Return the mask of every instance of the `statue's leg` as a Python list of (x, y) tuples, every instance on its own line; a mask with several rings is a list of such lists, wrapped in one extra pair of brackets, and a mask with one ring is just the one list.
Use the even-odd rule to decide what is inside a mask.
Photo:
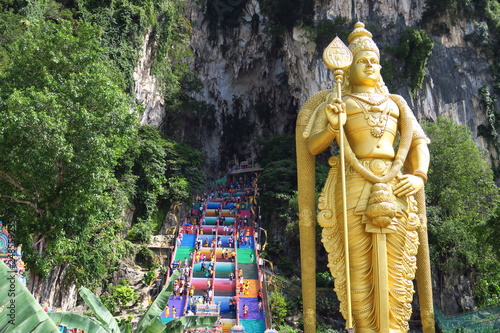
[[(364, 189), (366, 181), (354, 175), (348, 175), (347, 179), (348, 191), (347, 195), (348, 211), (349, 239), (352, 313), (355, 331), (363, 333), (381, 332), (381, 324), (377, 314), (379, 310), (375, 302), (375, 298), (373, 256), (373, 235), (365, 230), (366, 225), (363, 220), (364, 213), (359, 210), (358, 203), (364, 200)], [(389, 310), (389, 333), (403, 333), (409, 331), (408, 322), (411, 315), (411, 304), (414, 291), (412, 282), (415, 273), (418, 238), (416, 231), (409, 230), (407, 217), (405, 212), (407, 199), (403, 198), (399, 200), (399, 205), (402, 209), (398, 215), (398, 222), (396, 232), (386, 235), (387, 267)], [(326, 248), (329, 253), (329, 266), (335, 279), (335, 290), (341, 303), (341, 309), (343, 316), (347, 319), (346, 297), (345, 266), (343, 252), (343, 225), (339, 223), (336, 227), (323, 231), (323, 239), (330, 238), (330, 246)], [(342, 210), (339, 191), (335, 191), (337, 219), (342, 219)]]
[[(374, 296), (373, 247), (372, 233), (365, 232), (364, 213), (362, 208), (365, 193), (370, 193), (366, 190), (367, 182), (353, 174), (346, 176), (347, 184), (347, 206), (350, 267), (352, 312), (355, 331), (359, 333), (371, 333), (380, 332), (381, 327), (377, 314), (377, 307)], [(413, 293), (413, 285), (412, 280), (415, 273), (415, 257), (418, 237), (415, 231), (408, 231), (406, 215), (400, 212), (398, 216), (398, 223), (396, 233), (387, 234), (386, 246), (387, 256), (387, 270), (389, 294), (389, 309), (390, 333), (403, 333), (408, 331), (408, 321), (411, 314), (411, 304)], [(335, 290), (340, 301), (341, 311), (344, 317), (347, 318), (345, 269), (343, 229), (343, 223), (336, 223), (330, 228), (323, 228), (323, 242), (328, 253), (329, 266), (335, 279)], [(341, 221), (342, 217), (341, 191), (336, 185), (335, 196), (335, 201), (337, 221)], [(399, 205), (405, 211), (405, 200), (403, 197)]]
[[(362, 215), (355, 215), (356, 204), (361, 200), (364, 192), (363, 190), (367, 182), (362, 178), (356, 175), (347, 175), (347, 205), (349, 248), (351, 287), (352, 314), (354, 319), (355, 332), (377, 332), (377, 321), (375, 317), (375, 310), (373, 304), (373, 282), (372, 259), (372, 235), (365, 231), (365, 225), (362, 221)], [(342, 209), (337, 203), (337, 215), (340, 220)], [(340, 230), (342, 236), (343, 234), (343, 228), (340, 224)], [(338, 198), (339, 191), (336, 191), (336, 198)], [(337, 289), (345, 287), (336, 285)]]
[(398, 214), (398, 221), (396, 233), (388, 234), (387, 239), (388, 266), (389, 282), (390, 318), (391, 331), (398, 332), (406, 332), (409, 330), (408, 321), (410, 319), (412, 311), (411, 305), (414, 292), (413, 280), (415, 276), (416, 268), (416, 255), (418, 247), (418, 236), (417, 231), (413, 230), (409, 225), (406, 213), (406, 198), (399, 198), (398, 202), (403, 211)]

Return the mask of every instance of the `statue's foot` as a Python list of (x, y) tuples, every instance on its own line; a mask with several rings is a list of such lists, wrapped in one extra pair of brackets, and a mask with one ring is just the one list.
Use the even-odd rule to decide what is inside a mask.
[(408, 331), (409, 330), (393, 329), (389, 329), (389, 331), (388, 332), (384, 332), (367, 328), (356, 328), (354, 332), (357, 333), (407, 333)]

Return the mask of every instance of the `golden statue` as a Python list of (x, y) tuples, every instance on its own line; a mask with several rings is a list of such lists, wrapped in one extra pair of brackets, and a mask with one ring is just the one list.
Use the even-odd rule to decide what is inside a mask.
[(426, 224), (424, 184), (426, 180), (429, 162), (428, 139), (404, 99), (400, 96), (389, 93), (380, 75), (380, 54), (370, 32), (359, 21), (348, 38), (348, 49), (337, 37), (326, 49), (323, 56), (324, 63), (335, 72), (336, 88), (317, 93), (304, 104), (298, 116), (296, 133), (299, 189), (299, 209), (305, 333), (315, 332), (315, 230), (314, 156), (328, 148), (334, 140), (339, 144), (340, 157), (334, 156), (329, 159), (330, 171), (319, 200), (318, 222), (322, 229), (322, 241), (328, 254), (329, 267), (335, 280), (335, 290), (340, 301), (340, 310), (347, 322), (346, 329), (351, 332), (368, 333), (408, 332), (414, 290), (412, 281), (417, 277), (422, 323), (425, 333), (434, 332), (434, 321)]

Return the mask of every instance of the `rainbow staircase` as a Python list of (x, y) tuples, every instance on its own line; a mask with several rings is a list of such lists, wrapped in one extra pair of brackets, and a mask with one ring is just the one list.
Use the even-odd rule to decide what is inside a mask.
[[(186, 276), (182, 293), (171, 296), (166, 310), (161, 315), (163, 322), (188, 314), (206, 315), (219, 315), (219, 324), (214, 328), (209, 328), (206, 332), (232, 332), (263, 333), (266, 329), (266, 321), (262, 277), (258, 264), (258, 253), (256, 249), (255, 228), (251, 210), (251, 204), (247, 202), (239, 202), (243, 196), (238, 192), (238, 199), (229, 193), (223, 193), (221, 197), (208, 202), (200, 201), (195, 202), (191, 210), (191, 217), (180, 226), (172, 258), (172, 268), (181, 269)], [(178, 285), (184, 284), (179, 280)]]

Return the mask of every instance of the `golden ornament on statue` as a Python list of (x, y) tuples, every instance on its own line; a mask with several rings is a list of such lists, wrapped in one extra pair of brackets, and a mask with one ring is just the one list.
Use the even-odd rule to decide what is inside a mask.
[(353, 57), (351, 52), (347, 46), (343, 43), (341, 39), (337, 36), (326, 48), (323, 53), (323, 60), (325, 64), (330, 70), (334, 71), (338, 69), (344, 70), (350, 66), (352, 62)]

